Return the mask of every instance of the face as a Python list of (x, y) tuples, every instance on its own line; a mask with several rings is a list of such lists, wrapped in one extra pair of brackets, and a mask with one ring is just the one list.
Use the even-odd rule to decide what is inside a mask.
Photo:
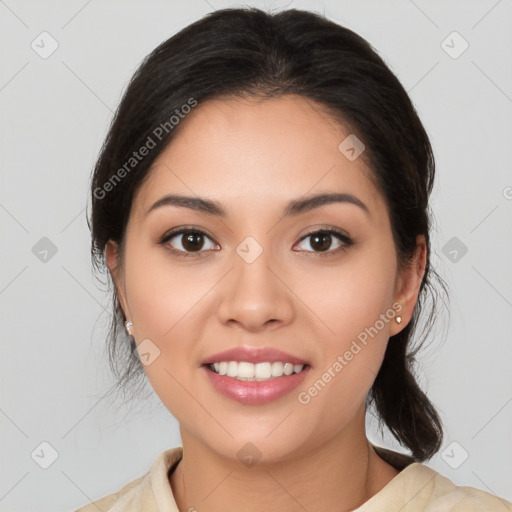
[[(162, 402), (179, 421), (182, 434), (232, 459), (246, 442), (252, 442), (268, 461), (284, 459), (344, 435), (364, 408), (365, 399), (382, 362), (388, 339), (407, 324), (416, 300), (426, 251), (419, 245), (419, 268), (399, 274), (386, 201), (374, 186), (362, 158), (350, 159), (337, 147), (350, 133), (311, 101), (293, 95), (269, 100), (210, 100), (197, 106), (186, 118), (172, 143), (159, 155), (148, 178), (135, 195), (127, 228), (123, 261), (119, 261), (114, 243), (107, 245), (107, 258), (126, 317), (133, 322), (132, 333), (148, 364), (144, 366), (149, 381)], [(277, 349), (307, 363), (300, 374), (275, 378), (287, 383), (276, 386), (254, 382), (244, 384), (267, 389), (254, 401), (237, 378), (215, 376), (214, 382), (238, 381), (238, 400), (219, 391), (203, 363), (211, 361), (216, 353), (240, 347)], [(214, 207), (198, 209), (196, 205), (159, 200), (171, 194), (214, 201)], [(303, 202), (309, 198), (326, 194), (344, 194), (353, 200)], [(398, 313), (404, 318), (401, 326), (393, 320)]]

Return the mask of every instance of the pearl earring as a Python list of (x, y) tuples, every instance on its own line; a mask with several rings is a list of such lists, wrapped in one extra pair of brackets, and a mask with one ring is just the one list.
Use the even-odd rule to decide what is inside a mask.
[(131, 321), (126, 321), (125, 324), (125, 328), (128, 335), (129, 336), (131, 336), (131, 329), (132, 325), (133, 325)]
[(402, 318), (401, 316), (397, 316), (395, 319), (396, 323), (400, 324), (402, 322)]

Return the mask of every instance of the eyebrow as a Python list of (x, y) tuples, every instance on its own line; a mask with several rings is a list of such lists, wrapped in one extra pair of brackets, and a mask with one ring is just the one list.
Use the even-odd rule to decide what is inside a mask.
[[(346, 203), (355, 205), (370, 215), (368, 207), (359, 199), (352, 194), (344, 193), (325, 193), (290, 201), (284, 210), (283, 217), (295, 216), (326, 205), (336, 203)], [(225, 218), (227, 215), (221, 204), (216, 201), (204, 198), (172, 194), (168, 194), (156, 201), (147, 211), (146, 215), (158, 208), (166, 206), (175, 206), (188, 208), (203, 213)]]

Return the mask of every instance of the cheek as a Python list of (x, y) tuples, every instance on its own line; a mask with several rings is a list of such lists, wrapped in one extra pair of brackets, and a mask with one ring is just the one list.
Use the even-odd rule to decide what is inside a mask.
[(301, 403), (322, 409), (334, 403), (331, 413), (334, 422), (343, 422), (343, 418), (351, 416), (364, 400), (378, 372), (383, 359), (389, 337), (389, 330), (394, 320), (395, 312), (392, 307), (395, 274), (394, 261), (394, 253), (391, 246), (389, 251), (381, 249), (377, 252), (370, 250), (361, 251), (337, 271), (334, 280), (332, 274), (324, 276), (318, 283), (310, 297), (315, 305), (312, 309), (319, 311), (323, 323), (329, 327), (330, 333), (326, 335), (325, 327), (318, 337), (322, 345), (322, 354), (320, 363), (315, 370), (316, 379), (312, 388), (302, 390), (304, 394)]
[(172, 334), (176, 325), (192, 311), (195, 305), (207, 291), (208, 278), (199, 271), (192, 275), (175, 264), (171, 265), (165, 251), (161, 249), (138, 247), (134, 245), (126, 260), (126, 291), (138, 338), (154, 338), (162, 341)]
[(385, 307), (386, 289), (376, 290), (375, 285), (367, 296), (359, 292), (351, 301), (343, 292), (339, 294), (337, 305), (325, 310), (326, 320), (335, 334), (320, 337), (322, 349), (321, 361), (314, 369), (314, 377), (308, 386), (299, 390), (298, 401), (305, 409), (310, 417), (322, 418), (322, 424), (317, 427), (322, 431), (335, 430), (348, 423), (362, 406), (381, 366), (389, 338), (389, 328), (393, 319), (394, 310)]
[(164, 251), (145, 248), (134, 244), (126, 251), (125, 268), (125, 284), (129, 307), (132, 314), (135, 334), (140, 353), (149, 355), (150, 364), (144, 364), (144, 370), (155, 392), (170, 411), (183, 411), (190, 407), (190, 397), (182, 386), (189, 387), (190, 373), (195, 371), (197, 363), (194, 353), (196, 342), (201, 337), (200, 328), (204, 320), (196, 317), (205, 303), (204, 299), (215, 280), (206, 266), (193, 272), (185, 271), (176, 264), (171, 265)]
[(380, 339), (387, 338), (391, 321), (378, 321), (384, 313), (391, 317), (395, 313), (391, 307), (393, 302), (395, 275), (396, 271), (393, 247), (375, 243), (347, 256), (340, 266), (321, 271), (316, 273), (313, 287), (311, 280), (308, 289), (304, 288), (303, 293), (311, 307), (325, 323), (330, 332), (330, 346), (340, 351), (361, 333), (363, 339), (366, 329), (370, 329), (377, 323)]

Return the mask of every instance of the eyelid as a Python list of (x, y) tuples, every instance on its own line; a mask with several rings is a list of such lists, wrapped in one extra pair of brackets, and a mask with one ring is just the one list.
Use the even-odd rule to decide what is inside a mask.
[(332, 234), (337, 236), (345, 241), (352, 241), (350, 236), (344, 231), (340, 229), (332, 227), (317, 227), (310, 231), (301, 237), (299, 241), (301, 241), (308, 237), (318, 233), (325, 233)]
[(204, 230), (204, 229), (193, 226), (182, 226), (173, 228), (168, 231), (161, 236), (158, 243), (164, 243), (173, 237), (179, 234), (184, 234), (182, 233), (190, 232), (199, 233), (206, 236), (212, 240), (215, 239)]

